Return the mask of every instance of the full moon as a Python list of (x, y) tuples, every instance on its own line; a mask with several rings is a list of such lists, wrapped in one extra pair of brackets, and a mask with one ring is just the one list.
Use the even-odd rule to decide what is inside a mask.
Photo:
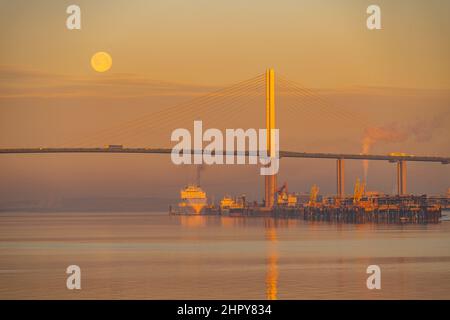
[(110, 55), (106, 52), (97, 52), (92, 56), (91, 61), (91, 65), (94, 70), (98, 72), (104, 72), (110, 69), (112, 65), (112, 59)]

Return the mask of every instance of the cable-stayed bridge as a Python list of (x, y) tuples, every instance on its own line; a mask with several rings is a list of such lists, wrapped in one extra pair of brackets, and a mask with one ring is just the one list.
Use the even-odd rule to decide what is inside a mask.
[[(64, 143), (60, 146), (51, 147), (7, 148), (0, 149), (0, 154), (90, 153), (170, 154), (173, 149), (161, 145), (161, 141), (169, 142), (170, 131), (176, 128), (183, 127), (195, 120), (201, 120), (216, 128), (232, 126), (246, 128), (251, 127), (258, 128), (263, 123), (268, 132), (276, 128), (276, 123), (286, 122), (294, 125), (297, 118), (312, 122), (325, 117), (344, 125), (357, 123), (361, 126), (370, 126), (369, 122), (357, 114), (333, 106), (316, 92), (306, 88), (282, 76), (277, 76), (277, 96), (284, 98), (277, 101), (277, 119), (283, 120), (275, 122), (275, 77), (273, 69), (268, 69), (266, 73), (233, 85), (167, 108), (163, 108), (117, 125)], [(280, 150), (278, 156), (282, 158), (303, 158), (336, 159), (336, 184), (338, 197), (344, 197), (344, 159), (365, 160), (379, 160), (397, 163), (397, 182), (399, 195), (406, 194), (406, 161), (432, 162), (446, 164), (450, 163), (450, 157), (426, 156), (417, 156), (402, 154), (393, 154), (385, 155), (306, 152), (301, 152), (295, 149)], [(271, 206), (277, 189), (276, 175), (266, 178), (266, 205)], [(251, 151), (247, 151), (236, 155), (254, 155)], [(192, 154), (204, 152), (198, 149), (188, 151)], [(270, 152), (270, 136), (268, 135), (267, 148)], [(228, 154), (226, 152), (216, 150), (216, 153)], [(107, 147), (114, 145), (121, 147)], [(266, 112), (261, 112), (263, 107)]]

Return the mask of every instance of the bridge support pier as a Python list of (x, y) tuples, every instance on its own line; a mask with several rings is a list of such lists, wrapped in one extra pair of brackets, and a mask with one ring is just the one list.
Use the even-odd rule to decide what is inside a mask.
[(397, 163), (397, 189), (398, 195), (405, 195), (407, 191), (406, 190), (406, 176), (407, 172), (406, 165), (406, 161), (404, 160), (399, 160)]
[(337, 197), (342, 200), (345, 196), (345, 180), (344, 159), (337, 159), (336, 166), (337, 186)]
[[(272, 150), (271, 132), (275, 127), (275, 95), (274, 84), (275, 78), (273, 69), (267, 69), (266, 74), (266, 118), (267, 140), (266, 145), (268, 154), (272, 157), (275, 156), (276, 150)], [(274, 204), (277, 190), (277, 174), (273, 175), (265, 176), (265, 208), (272, 208)]]

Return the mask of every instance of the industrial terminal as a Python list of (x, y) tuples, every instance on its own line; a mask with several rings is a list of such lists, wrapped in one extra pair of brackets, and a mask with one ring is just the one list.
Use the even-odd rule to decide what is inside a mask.
[[(450, 187), (445, 195), (440, 196), (412, 195), (407, 193), (407, 161), (420, 161), (439, 162), (445, 165), (449, 163), (449, 158), (429, 157), (419, 157), (396, 152), (385, 156), (370, 155), (316, 154), (280, 152), (280, 157), (293, 157), (326, 158), (336, 159), (336, 194), (328, 196), (321, 195), (319, 186), (312, 185), (309, 193), (290, 193), (286, 182), (280, 187), (277, 183), (277, 174), (265, 176), (265, 197), (261, 203), (248, 201), (245, 195), (234, 197), (227, 195), (222, 198), (219, 203), (210, 203), (205, 192), (200, 186), (199, 182), (189, 185), (180, 192), (181, 201), (176, 205), (171, 205), (169, 209), (170, 214), (194, 215), (266, 216), (299, 218), (310, 221), (320, 221), (358, 223), (372, 222), (377, 223), (436, 223), (448, 217), (442, 215), (442, 211), (450, 208)], [(366, 191), (366, 182), (358, 180), (354, 183), (353, 194), (345, 194), (344, 186), (345, 176), (344, 163), (345, 159), (378, 160), (386, 160), (397, 164), (397, 195), (391, 195)], [(266, 74), (266, 121), (267, 133), (275, 128), (275, 102), (274, 83), (275, 79), (273, 69), (267, 69)], [(271, 134), (267, 134), (267, 149), (270, 155), (272, 151)]]
[(309, 221), (320, 221), (354, 223), (437, 223), (448, 217), (442, 215), (442, 211), (450, 208), (450, 188), (444, 196), (410, 195), (391, 195), (375, 192), (365, 192), (365, 184), (358, 180), (355, 182), (353, 194), (342, 196), (324, 196), (319, 194), (319, 186), (313, 185), (309, 193), (292, 193), (288, 191), (288, 187), (285, 182), (276, 192), (276, 197), (272, 207), (266, 206), (265, 201), (261, 203), (247, 201), (246, 196), (242, 195), (237, 197), (225, 196), (217, 203), (209, 202), (205, 191), (198, 185), (189, 185), (180, 191), (181, 201), (176, 205), (170, 206), (169, 213), (175, 215), (210, 215), (241, 216), (262, 216), (286, 218), (297, 218)]

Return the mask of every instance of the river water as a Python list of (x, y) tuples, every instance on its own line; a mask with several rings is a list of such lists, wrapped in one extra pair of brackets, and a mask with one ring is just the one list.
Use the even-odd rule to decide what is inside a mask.
[[(386, 225), (366, 224), (362, 225), (315, 223), (292, 219), (226, 217), (170, 216), (165, 213), (16, 213), (2, 212), (0, 216), (0, 299), (89, 299), (93, 298), (112, 299), (371, 299), (450, 299), (450, 222), (425, 225)], [(77, 264), (81, 269), (81, 290), (67, 290), (66, 285), (66, 267)], [(367, 275), (366, 270), (369, 265), (378, 265), (381, 269), (381, 290), (369, 290), (366, 285)]]

